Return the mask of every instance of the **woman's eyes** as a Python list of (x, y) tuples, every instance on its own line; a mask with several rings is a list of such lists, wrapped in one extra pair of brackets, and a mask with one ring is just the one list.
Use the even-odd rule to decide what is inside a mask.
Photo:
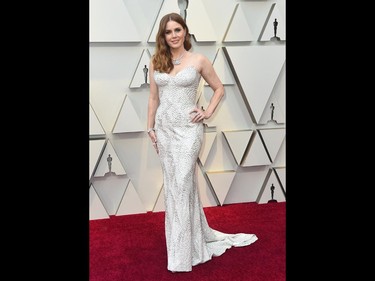
[[(182, 29), (178, 28), (177, 27), (174, 31), (176, 32), (174, 33), (178, 33), (181, 32)], [(173, 32), (170, 30), (168, 30), (164, 33), (166, 34), (170, 34)]]

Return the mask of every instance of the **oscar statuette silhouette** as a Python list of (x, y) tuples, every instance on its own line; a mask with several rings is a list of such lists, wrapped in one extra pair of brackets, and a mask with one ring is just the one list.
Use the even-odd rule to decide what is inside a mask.
[(274, 199), (274, 194), (275, 186), (273, 184), (273, 182), (270, 188), (271, 194), (271, 199), (267, 201), (269, 202), (267, 203), (277, 203), (277, 200)]
[(269, 39), (272, 41), (280, 41), (280, 37), (278, 37), (276, 36), (277, 32), (277, 30), (278, 22), (276, 18), (275, 19), (273, 23), (274, 29), (274, 36)]

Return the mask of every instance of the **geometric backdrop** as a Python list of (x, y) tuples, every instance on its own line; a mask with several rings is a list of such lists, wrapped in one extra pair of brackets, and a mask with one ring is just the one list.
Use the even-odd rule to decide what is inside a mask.
[[(192, 35), (192, 51), (201, 53), (209, 58), (225, 87), (225, 95), (214, 114), (205, 124), (204, 143), (197, 162), (197, 183), (201, 199), (204, 207), (246, 202), (268, 203), (272, 199), (278, 202), (286, 201), (286, 166), (285, 159), (286, 137), (285, 87), (286, 73), (285, 52), (286, 42), (285, 19), (285, 0), (272, 1), (202, 0), (179, 1), (175, 0), (137, 0), (90, 0), (90, 86), (89, 90), (90, 122), (89, 196), (90, 200), (90, 219), (108, 219), (112, 216), (164, 211), (163, 180), (160, 163), (146, 132), (148, 94), (149, 90), (147, 68), (155, 47), (155, 36), (160, 18), (168, 12), (186, 13), (186, 21)], [(206, 107), (213, 92), (203, 79), (199, 89), (197, 105)]]

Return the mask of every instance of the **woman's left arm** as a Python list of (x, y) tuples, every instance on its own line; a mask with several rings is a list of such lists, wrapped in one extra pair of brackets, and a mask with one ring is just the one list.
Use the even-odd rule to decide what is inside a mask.
[(223, 97), (224, 95), (224, 87), (217, 74), (212, 64), (208, 59), (208, 58), (202, 55), (199, 58), (200, 67), (201, 71), (201, 74), (204, 79), (212, 89), (214, 91), (213, 95), (210, 100), (208, 107), (205, 109), (204, 114), (205, 119), (206, 119), (210, 118), (215, 111), (219, 103)]

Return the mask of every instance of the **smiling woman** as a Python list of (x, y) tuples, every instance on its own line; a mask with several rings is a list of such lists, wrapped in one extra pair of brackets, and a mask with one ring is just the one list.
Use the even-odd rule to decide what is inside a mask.
[[(224, 95), (224, 88), (211, 63), (206, 57), (201, 54), (190, 52), (191, 46), (189, 30), (183, 18), (178, 13), (170, 13), (161, 18), (156, 39), (156, 49), (150, 63), (150, 91), (148, 103), (148, 134), (159, 157), (163, 173), (165, 206), (165, 230), (168, 264), (167, 269), (173, 272), (184, 272), (191, 271), (193, 266), (208, 261), (214, 256), (219, 256), (232, 246), (244, 246), (255, 242), (258, 237), (254, 234), (226, 234), (210, 228), (207, 222), (197, 188), (195, 170), (203, 139), (203, 120), (211, 117)], [(198, 108), (195, 102), (198, 88), (202, 77), (214, 91), (206, 110)]]

